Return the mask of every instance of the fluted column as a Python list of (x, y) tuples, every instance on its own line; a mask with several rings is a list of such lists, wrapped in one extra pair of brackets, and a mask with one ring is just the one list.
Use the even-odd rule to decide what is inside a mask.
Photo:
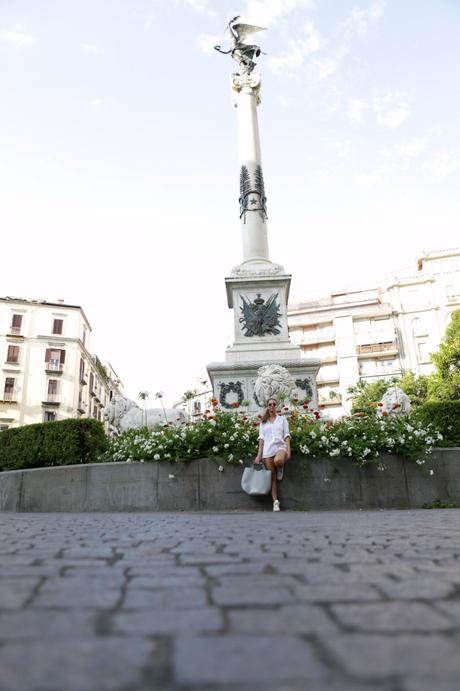
[(257, 106), (260, 102), (260, 75), (256, 73), (240, 75), (236, 74), (232, 76), (232, 86), (234, 98), (234, 104), (237, 109), (238, 125), (238, 146), (240, 169), (240, 212), (243, 246), (243, 264), (250, 263), (270, 263), (266, 220), (267, 216), (266, 207), (266, 200), (263, 177), (257, 114)]

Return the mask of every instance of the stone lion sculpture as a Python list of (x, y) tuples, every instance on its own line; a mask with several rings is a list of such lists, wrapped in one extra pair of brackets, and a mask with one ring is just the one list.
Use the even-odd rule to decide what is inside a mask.
[(411, 409), (411, 405), (409, 397), (397, 386), (392, 386), (387, 389), (381, 400), (382, 406), (379, 406), (378, 410), (379, 414), (386, 413), (394, 415), (401, 415), (408, 414)]
[(275, 398), (280, 402), (297, 394), (296, 386), (290, 374), (286, 368), (278, 364), (264, 365), (258, 371), (258, 377), (255, 383), (254, 390), (255, 399), (261, 407), (265, 407), (270, 398)]
[(133, 401), (123, 396), (115, 395), (104, 409), (103, 418), (119, 432), (123, 432), (129, 429), (143, 427), (145, 424), (145, 415), (147, 426), (150, 429), (169, 422), (176, 426), (186, 422), (186, 417), (183, 411), (176, 409), (166, 408), (163, 412), (163, 408), (151, 409), (147, 409), (146, 413)]

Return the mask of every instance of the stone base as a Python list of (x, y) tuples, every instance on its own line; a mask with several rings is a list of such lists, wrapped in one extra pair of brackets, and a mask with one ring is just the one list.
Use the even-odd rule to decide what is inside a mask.
[(224, 410), (232, 410), (232, 403), (244, 404), (249, 414), (259, 414), (262, 410), (254, 396), (254, 388), (259, 368), (264, 365), (279, 364), (287, 369), (296, 383), (300, 399), (308, 398), (311, 402), (312, 406), (316, 408), (318, 404), (316, 378), (320, 365), (320, 359), (297, 359), (287, 360), (255, 360), (240, 362), (211, 363), (207, 367), (215, 398), (219, 401), (219, 406)]

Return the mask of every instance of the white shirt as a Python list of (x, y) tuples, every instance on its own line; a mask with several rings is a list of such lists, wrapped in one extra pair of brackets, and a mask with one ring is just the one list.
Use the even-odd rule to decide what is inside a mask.
[(257, 438), (264, 440), (263, 451), (263, 458), (272, 457), (281, 449), (287, 450), (287, 445), (285, 439), (290, 436), (288, 423), (285, 417), (277, 415), (273, 422), (268, 421), (265, 423), (261, 423), (259, 427), (259, 437)]

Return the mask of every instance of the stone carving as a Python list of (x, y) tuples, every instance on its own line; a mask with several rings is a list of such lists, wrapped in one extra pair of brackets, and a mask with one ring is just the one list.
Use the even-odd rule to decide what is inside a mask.
[(297, 395), (297, 391), (295, 383), (288, 370), (284, 367), (278, 364), (269, 364), (261, 367), (258, 371), (258, 377), (255, 383), (254, 390), (254, 398), (257, 404), (261, 407), (265, 407), (269, 399), (273, 397), (279, 402)]
[(250, 35), (257, 32), (265, 30), (266, 28), (238, 22), (239, 16), (235, 16), (229, 23), (227, 29), (231, 44), (229, 50), (223, 50), (220, 45), (216, 45), (215, 49), (224, 54), (231, 54), (231, 57), (237, 61), (242, 75), (250, 75), (256, 64), (254, 60), (259, 57), (262, 51), (259, 46), (245, 43), (245, 39)]
[(246, 221), (246, 213), (249, 211), (254, 212), (258, 212), (263, 220), (267, 218), (265, 190), (262, 169), (260, 165), (256, 166), (254, 174), (254, 183), (251, 185), (251, 177), (246, 165), (242, 165), (240, 173), (240, 196), (239, 200), (240, 208), (240, 218), (244, 216), (244, 224)]
[(242, 316), (239, 321), (245, 331), (244, 335), (247, 337), (271, 335), (279, 335), (281, 325), (279, 319), (281, 315), (279, 304), (277, 301), (277, 295), (275, 292), (266, 302), (259, 293), (253, 302), (243, 296), (241, 298), (243, 303), (240, 309)]
[(398, 386), (392, 386), (387, 389), (381, 400), (382, 406), (377, 407), (377, 411), (380, 415), (384, 412), (394, 415), (401, 415), (408, 414), (411, 409), (411, 405), (409, 397)]
[(231, 392), (237, 393), (237, 399), (238, 405), (241, 405), (244, 399), (244, 394), (241, 380), (236, 382), (222, 383), (220, 385), (220, 390), (219, 401), (222, 408), (228, 409), (232, 409), (232, 404), (227, 402), (227, 395)]
[(147, 427), (151, 429), (155, 427), (166, 423), (165, 416), (166, 414), (167, 421), (175, 425), (185, 424), (186, 417), (183, 411), (176, 409), (164, 409), (159, 408), (155, 409), (147, 409), (146, 413), (133, 401), (123, 396), (115, 395), (104, 409), (103, 418), (119, 432), (123, 432), (129, 429), (136, 428), (140, 428), (144, 426), (146, 416)]
[(300, 391), (304, 392), (303, 398), (311, 400), (313, 396), (313, 390), (311, 382), (308, 378), (302, 379), (304, 380), (298, 379), (295, 380), (295, 384)]
[(232, 277), (241, 277), (252, 276), (267, 277), (280, 275), (284, 275), (285, 271), (283, 266), (279, 264), (272, 263), (262, 268), (257, 269), (252, 266), (249, 268), (243, 265), (238, 265), (234, 267), (231, 272)]

